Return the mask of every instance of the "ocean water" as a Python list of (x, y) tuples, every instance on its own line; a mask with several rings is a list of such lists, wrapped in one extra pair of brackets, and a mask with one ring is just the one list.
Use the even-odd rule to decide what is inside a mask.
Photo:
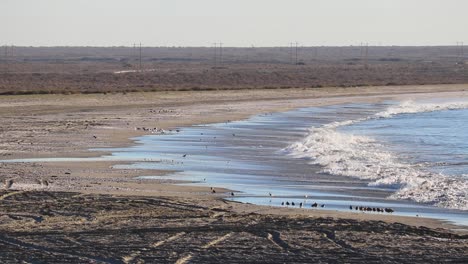
[(345, 120), (310, 128), (308, 135), (303, 139), (292, 144), (286, 148), (287, 152), (294, 157), (309, 159), (310, 164), (321, 166), (323, 173), (353, 177), (369, 181), (369, 186), (390, 188), (394, 190), (391, 199), (408, 200), (441, 207), (464, 210), (468, 210), (468, 100), (455, 100), (416, 102), (410, 101), (393, 104), (377, 113), (355, 119)]
[[(468, 100), (452, 101), (358, 103), (302, 108), (284, 112), (262, 114), (243, 120), (178, 128), (160, 135), (148, 135), (136, 138), (135, 146), (121, 148), (95, 149), (99, 151), (110, 151), (111, 155), (88, 158), (58, 158), (9, 160), (0, 162), (54, 162), (111, 161), (123, 162), (115, 168), (159, 169), (172, 172), (165, 176), (143, 175), (138, 178), (144, 182), (159, 179), (181, 180), (180, 184), (206, 187), (207, 192), (211, 192), (210, 187), (224, 187), (235, 191), (235, 196), (225, 199), (268, 206), (279, 206), (286, 201), (304, 204), (305, 208), (316, 210), (332, 210), (349, 211), (349, 206), (371, 206), (394, 209), (396, 215), (434, 218), (468, 226), (467, 191), (467, 116)], [(325, 204), (325, 208), (311, 209), (311, 203)]]

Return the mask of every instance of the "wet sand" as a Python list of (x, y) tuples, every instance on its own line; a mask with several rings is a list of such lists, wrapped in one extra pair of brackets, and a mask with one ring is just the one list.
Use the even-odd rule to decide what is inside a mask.
[[(337, 212), (263, 207), (223, 201), (227, 191), (219, 189), (214, 195), (208, 187), (200, 187), (173, 185), (171, 180), (145, 182), (134, 177), (144, 175), (161, 175), (167, 172), (111, 168), (116, 163), (102, 162), (81, 163), (2, 163), (0, 169), (1, 181), (13, 179), (11, 190), (3, 191), (0, 227), (2, 234), (0, 241), (7, 248), (0, 257), (6, 260), (28, 260), (20, 252), (34, 252), (30, 260), (50, 258), (50, 262), (68, 258), (72, 261), (135, 262), (140, 259), (150, 261), (158, 257), (170, 261), (218, 261), (222, 259), (235, 260), (249, 249), (251, 261), (279, 257), (285, 261), (303, 262), (314, 255), (326, 262), (333, 259), (345, 259), (349, 261), (400, 262), (404, 260), (437, 262), (454, 259), (460, 261), (467, 258), (468, 238), (452, 234), (464, 232), (456, 227), (439, 221), (418, 218)], [(100, 156), (106, 152), (88, 152), (89, 148), (127, 146), (134, 142), (128, 138), (151, 133), (147, 128), (167, 129), (203, 123), (223, 122), (245, 118), (253, 114), (287, 110), (300, 107), (351, 102), (375, 102), (380, 100), (442, 96), (466, 96), (466, 84), (453, 86), (386, 87), (347, 89), (336, 88), (312, 90), (231, 91), (192, 93), (139, 93), (123, 95), (24, 96), (0, 98), (0, 112), (3, 131), (0, 139), (2, 159), (46, 157), (77, 157)], [(183, 206), (173, 212), (173, 216), (165, 214), (183, 202), (185, 206), (198, 208), (194, 216), (187, 216)], [(156, 252), (151, 247), (176, 235), (161, 251)], [(55, 210), (33, 211), (44, 206), (55, 206), (54, 201), (61, 201)], [(90, 201), (104, 200), (102, 203), (84, 203), (74, 198), (85, 197)], [(97, 225), (95, 221), (96, 215), (107, 215), (116, 217), (106, 217)], [(100, 241), (95, 250), (86, 251), (95, 241)], [(179, 232), (190, 235), (191, 239), (179, 239)], [(114, 246), (124, 250), (119, 253), (108, 249)], [(256, 229), (265, 231), (259, 236), (252, 236)], [(387, 245), (390, 238), (396, 248), (390, 249)], [(122, 229), (132, 235), (118, 236)], [(252, 229), (241, 229), (253, 222)], [(160, 217), (147, 217), (156, 212)], [(222, 210), (224, 217), (218, 216), (218, 210)], [(83, 207), (91, 212), (82, 214)], [(59, 253), (62, 248), (66, 248), (64, 255)], [(124, 213), (125, 217), (117, 217), (118, 213)], [(435, 95), (426, 92), (440, 92)]]

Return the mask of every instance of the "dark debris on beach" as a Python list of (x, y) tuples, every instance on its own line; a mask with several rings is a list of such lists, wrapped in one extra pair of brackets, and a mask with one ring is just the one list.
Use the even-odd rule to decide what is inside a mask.
[(379, 221), (362, 221), (341, 219), (262, 215), (253, 213), (236, 213), (231, 210), (232, 203), (209, 200), (197, 200), (185, 198), (131, 197), (104, 195), (89, 195), (66, 192), (10, 191), (0, 191), (0, 263), (7, 263), (294, 263), (468, 263), (468, 237), (452, 233), (446, 230), (435, 230), (396, 223), (391, 224)]

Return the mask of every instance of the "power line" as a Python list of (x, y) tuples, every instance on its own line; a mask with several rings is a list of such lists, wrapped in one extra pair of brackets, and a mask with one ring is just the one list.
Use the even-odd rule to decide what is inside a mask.
[(139, 48), (139, 63), (140, 73), (142, 70), (142, 45), (140, 41)]

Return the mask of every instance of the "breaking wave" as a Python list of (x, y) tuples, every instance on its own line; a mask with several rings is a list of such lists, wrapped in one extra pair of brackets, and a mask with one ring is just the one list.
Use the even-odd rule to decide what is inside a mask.
[(322, 165), (324, 173), (355, 177), (370, 181), (369, 186), (386, 186), (394, 188), (396, 192), (389, 198), (398, 199), (409, 199), (419, 202), (431, 204), (441, 207), (468, 210), (468, 175), (450, 176), (428, 171), (419, 165), (407, 163), (399, 159), (396, 154), (386, 150), (384, 146), (371, 137), (344, 133), (337, 131), (337, 128), (372, 119), (387, 118), (400, 114), (462, 109), (468, 108), (468, 102), (456, 103), (426, 104), (409, 101), (389, 108), (384, 111), (365, 118), (340, 122), (335, 122), (316, 128), (311, 128), (309, 134), (302, 140), (292, 144), (285, 149), (287, 153), (296, 157), (310, 159), (311, 164)]

